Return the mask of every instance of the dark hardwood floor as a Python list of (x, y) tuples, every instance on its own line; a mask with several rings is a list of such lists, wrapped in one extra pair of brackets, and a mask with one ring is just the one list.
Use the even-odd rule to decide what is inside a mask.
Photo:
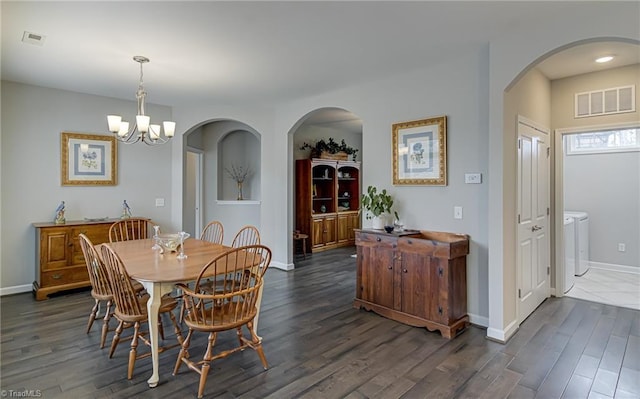
[[(256, 353), (249, 349), (213, 363), (204, 394), (210, 398), (429, 398), (640, 398), (640, 312), (569, 298), (549, 298), (526, 321), (512, 339), (504, 345), (486, 339), (486, 329), (472, 326), (450, 342), (438, 333), (407, 326), (366, 311), (352, 308), (355, 286), (354, 248), (342, 248), (296, 260), (297, 270), (289, 272), (272, 269), (268, 271), (259, 327), (270, 368), (265, 372)], [(46, 301), (36, 302), (30, 293), (1, 297), (1, 346), (0, 387), (5, 397), (26, 397), (25, 390), (49, 398), (179, 398), (196, 396), (199, 375), (183, 367), (177, 376), (171, 375), (178, 348), (161, 353), (160, 386), (149, 390), (146, 381), (151, 375), (151, 358), (137, 360), (133, 380), (126, 380), (128, 343), (121, 343), (112, 359), (107, 359), (108, 349), (99, 349), (100, 323), (96, 321), (90, 334), (83, 333), (93, 302), (87, 290), (57, 296)], [(201, 358), (206, 344), (206, 334), (198, 334), (189, 349), (192, 357)], [(220, 347), (235, 343), (235, 335), (231, 333), (218, 338)]]

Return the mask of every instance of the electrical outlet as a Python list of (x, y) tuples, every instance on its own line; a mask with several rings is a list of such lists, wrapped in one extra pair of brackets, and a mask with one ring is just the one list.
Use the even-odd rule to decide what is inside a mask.
[(621, 252), (625, 252), (626, 250), (626, 245), (623, 243), (618, 243), (618, 251)]
[(466, 173), (465, 176), (465, 183), (468, 184), (481, 184), (482, 182), (482, 174), (480, 173)]
[(462, 219), (463, 217), (463, 207), (459, 206), (454, 206), (454, 219)]

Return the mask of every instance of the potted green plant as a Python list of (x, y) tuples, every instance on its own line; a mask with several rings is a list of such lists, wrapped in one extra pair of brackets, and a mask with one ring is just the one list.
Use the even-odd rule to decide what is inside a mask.
[(365, 218), (372, 219), (372, 227), (375, 229), (383, 229), (386, 224), (387, 226), (387, 220), (391, 214), (391, 210), (393, 205), (393, 198), (387, 193), (386, 189), (382, 189), (379, 193), (375, 186), (369, 186), (366, 193), (362, 195), (361, 201), (362, 207), (366, 212)]
[(325, 158), (346, 160), (350, 154), (353, 161), (356, 161), (358, 149), (356, 149), (347, 145), (343, 138), (339, 144), (332, 137), (327, 140), (321, 139), (311, 144), (304, 142), (300, 149), (301, 150), (311, 149), (310, 158)]

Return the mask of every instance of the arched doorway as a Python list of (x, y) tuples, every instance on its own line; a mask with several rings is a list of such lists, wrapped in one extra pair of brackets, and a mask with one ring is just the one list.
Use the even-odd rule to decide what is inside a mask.
[[(260, 134), (254, 129), (243, 122), (232, 120), (211, 120), (194, 127), (186, 134), (183, 144), (186, 164), (183, 198), (183, 223), (185, 229), (190, 228), (198, 235), (204, 225), (210, 220), (219, 220), (224, 224), (226, 233), (225, 242), (244, 225), (253, 225), (260, 228), (261, 181), (261, 153)], [(242, 199), (239, 195), (238, 175), (242, 174)]]
[[(489, 287), (490, 297), (504, 295), (501, 309), (494, 308), (489, 311), (498, 310), (504, 323), (510, 319), (510, 314), (517, 314), (518, 286), (518, 270), (508, 265), (516, 265), (517, 243), (516, 239), (517, 217), (517, 196), (518, 178), (515, 167), (517, 156), (517, 134), (516, 123), (518, 115), (523, 115), (550, 128), (552, 132), (558, 127), (558, 104), (551, 105), (555, 81), (570, 79), (573, 75), (568, 71), (562, 76), (552, 76), (544, 67), (552, 64), (557, 60), (566, 60), (566, 56), (577, 57), (581, 54), (592, 62), (596, 57), (591, 55), (586, 49), (613, 43), (617, 48), (626, 47), (628, 52), (637, 54), (632, 62), (637, 63), (638, 41), (606, 38), (587, 40), (571, 43), (548, 52), (529, 65), (508, 85), (503, 94), (502, 140), (503, 155), (502, 159), (503, 215), (504, 219), (502, 265), (501, 275), (504, 280), (500, 284), (499, 291), (496, 296), (498, 286)], [(551, 254), (550, 275), (552, 279), (552, 294), (559, 295), (558, 288), (562, 284), (563, 276), (562, 260), (561, 256), (563, 213), (562, 201), (558, 197), (557, 186), (552, 185), (552, 194), (549, 212), (551, 244), (549, 249)], [(493, 331), (489, 328), (488, 335), (499, 340), (505, 340), (517, 330), (519, 322), (513, 322), (504, 327), (503, 331)], [(551, 139), (550, 157), (553, 166), (555, 157), (562, 148), (555, 148)], [(594, 72), (581, 69), (574, 73), (582, 75)], [(520, 323), (523, 316), (519, 315)]]
[[(288, 140), (290, 144), (292, 169), (294, 172), (289, 184), (291, 188), (292, 198), (290, 199), (291, 209), (289, 213), (289, 224), (294, 232), (302, 227), (296, 225), (296, 185), (295, 168), (296, 160), (310, 158), (310, 152), (309, 148), (302, 148), (304, 143), (312, 145), (319, 140), (332, 140), (338, 143), (344, 142), (350, 147), (356, 150), (355, 157), (349, 157), (349, 161), (359, 161), (359, 157), (362, 152), (362, 120), (356, 115), (346, 109), (332, 107), (319, 108), (309, 112), (297, 121), (289, 132)], [(288, 253), (293, 254), (293, 248)], [(337, 208), (341, 207), (339, 203)]]

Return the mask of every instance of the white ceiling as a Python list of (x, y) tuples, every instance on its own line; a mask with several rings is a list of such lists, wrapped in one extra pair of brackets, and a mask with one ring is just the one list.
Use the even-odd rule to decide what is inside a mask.
[[(7, 80), (91, 94), (134, 100), (139, 76), (139, 65), (132, 60), (133, 55), (145, 55), (152, 61), (144, 66), (144, 79), (148, 102), (172, 106), (198, 101), (269, 104), (312, 95), (428, 66), (488, 42), (516, 26), (530, 25), (538, 18), (554, 18), (556, 7), (568, 8), (585, 6), (577, 2), (396, 2), (340, 2), (201, 1), (189, 2), (58, 2), (2, 1), (1, 78)], [(554, 56), (541, 64), (541, 71), (553, 79), (594, 70), (593, 55), (613, 52), (620, 57), (609, 66), (640, 62), (638, 45), (619, 43), (585, 45)], [(42, 46), (22, 43), (24, 31), (46, 36)], [(349, 116), (327, 113), (333, 118), (354, 119)], [(324, 123), (318, 114), (317, 123)]]

